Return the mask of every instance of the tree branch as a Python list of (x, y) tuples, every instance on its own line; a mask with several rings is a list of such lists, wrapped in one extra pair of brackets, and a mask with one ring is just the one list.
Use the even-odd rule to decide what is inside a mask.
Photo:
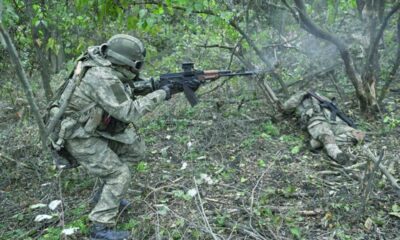
[(206, 45), (208, 44), (205, 44), (201, 45), (196, 45), (196, 47), (211, 48), (218, 48), (225, 49), (234, 50), (235, 47), (222, 45), (218, 44)]
[(15, 66), (18, 77), (22, 85), (29, 104), (32, 110), (34, 116), (39, 128), (39, 131), (42, 143), (43, 150), (46, 150), (47, 146), (47, 136), (46, 129), (39, 111), (39, 109), (35, 101), (32, 90), (23, 68), (17, 52), (13, 43), (8, 33), (4, 28), (4, 27), (0, 18), (0, 33), (3, 38), (5, 42), (12, 61)]

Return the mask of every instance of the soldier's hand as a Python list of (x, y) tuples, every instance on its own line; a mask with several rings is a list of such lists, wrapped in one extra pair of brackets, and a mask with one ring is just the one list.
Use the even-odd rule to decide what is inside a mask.
[(76, 67), (74, 71), (74, 76), (79, 77), (81, 73), (83, 68), (82, 65), (82, 61), (79, 61), (76, 66)]

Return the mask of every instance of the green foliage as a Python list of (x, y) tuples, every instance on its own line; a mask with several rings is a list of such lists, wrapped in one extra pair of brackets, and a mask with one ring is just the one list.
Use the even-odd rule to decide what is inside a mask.
[(300, 151), (300, 146), (295, 146), (291, 149), (291, 153), (294, 154), (298, 154)]
[(191, 199), (192, 199), (192, 197), (184, 192), (185, 191), (179, 190), (175, 190), (171, 193), (173, 193), (174, 197), (187, 201)]
[(140, 162), (139, 162), (136, 168), (137, 171), (140, 172), (147, 172), (149, 169), (148, 163), (143, 161), (142, 161)]
[(400, 125), (400, 118), (397, 117), (393, 115), (386, 115), (384, 118), (383, 122), (386, 124), (390, 131), (391, 130), (392, 130)]
[(140, 223), (137, 219), (132, 218), (127, 222), (122, 224), (122, 229), (125, 230), (131, 230), (136, 228)]
[(293, 236), (297, 239), (301, 239), (301, 237), (300, 228), (296, 227), (290, 227), (290, 231)]
[(264, 160), (260, 159), (258, 161), (258, 166), (263, 168), (266, 167), (266, 164)]
[(50, 227), (45, 230), (46, 233), (40, 238), (38, 239), (43, 240), (50, 240), (59, 239), (61, 234), (62, 229), (57, 227)]
[(265, 122), (262, 126), (263, 129), (266, 134), (270, 135), (275, 137), (280, 135), (280, 131), (279, 128), (270, 121), (266, 121), (268, 122)]

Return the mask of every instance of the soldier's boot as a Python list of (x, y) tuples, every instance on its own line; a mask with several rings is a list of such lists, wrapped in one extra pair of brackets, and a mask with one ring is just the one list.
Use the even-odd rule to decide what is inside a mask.
[(119, 213), (127, 213), (132, 207), (131, 203), (127, 200), (125, 199), (121, 199), (119, 206)]
[(313, 139), (312, 140), (311, 138), (310, 143), (311, 150), (317, 150), (323, 147), (322, 143), (320, 141)]
[[(131, 203), (127, 200), (126, 199), (122, 199), (120, 200), (119, 209), (119, 214), (123, 214), (128, 212), (131, 208), (132, 207)], [(96, 191), (89, 203), (91, 207), (94, 207), (98, 202), (100, 198), (102, 192), (103, 186), (96, 190)]]
[(349, 157), (345, 153), (340, 150), (336, 143), (334, 136), (328, 135), (322, 135), (319, 139), (323, 144), (327, 154), (330, 157), (335, 161), (340, 164), (345, 164), (349, 161)]
[(93, 240), (125, 240), (129, 239), (130, 235), (130, 231), (121, 231), (113, 230), (112, 228), (102, 224), (95, 224), (91, 226), (90, 231), (90, 239)]

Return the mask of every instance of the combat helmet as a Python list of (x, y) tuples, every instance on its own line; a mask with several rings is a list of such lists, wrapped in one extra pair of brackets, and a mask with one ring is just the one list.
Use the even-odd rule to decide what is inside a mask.
[(125, 34), (117, 34), (110, 38), (107, 43), (102, 45), (102, 50), (106, 57), (109, 59), (111, 63), (124, 66), (128, 66), (132, 71), (136, 72), (140, 70), (143, 66), (144, 60), (146, 53), (143, 43), (138, 39), (132, 36)]

